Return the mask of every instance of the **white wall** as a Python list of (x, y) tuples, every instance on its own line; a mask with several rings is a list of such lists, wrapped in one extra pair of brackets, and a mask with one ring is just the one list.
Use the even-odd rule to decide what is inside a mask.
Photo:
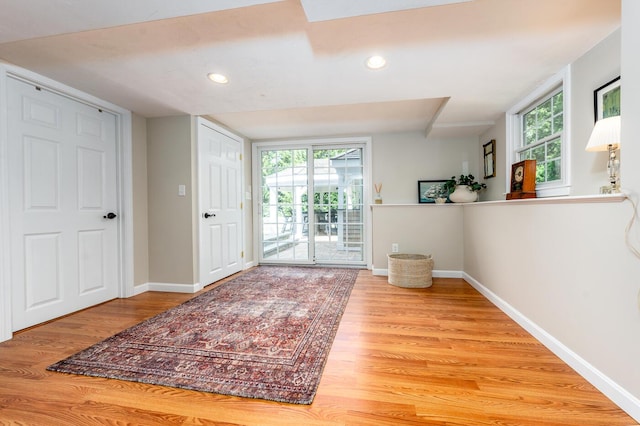
[(373, 254), (372, 258), (374, 274), (385, 275), (388, 268), (387, 254), (391, 252), (392, 243), (398, 244), (400, 253), (431, 254), (434, 260), (434, 270), (438, 271), (438, 276), (450, 276), (453, 272), (459, 274), (463, 267), (463, 251), (462, 206), (454, 204), (440, 205), (431, 204), (427, 205), (384, 205), (372, 207)]
[[(469, 280), (508, 306), (510, 311), (538, 332), (538, 336), (575, 368), (636, 419), (640, 420), (640, 329), (640, 262), (625, 245), (625, 226), (634, 213), (630, 201), (601, 203), (525, 202), (476, 204), (464, 206), (464, 270)], [(635, 200), (640, 189), (640, 122), (634, 118), (640, 116), (640, 60), (637, 54), (640, 50), (640, 3), (635, 0), (623, 0), (621, 41), (622, 107), (622, 147), (623, 187), (632, 192)], [(593, 123), (592, 94), (594, 89), (615, 75), (615, 64), (608, 63), (617, 48), (614, 35), (576, 62), (574, 88), (574, 112), (574, 173), (581, 178), (574, 180), (575, 193), (596, 193), (599, 185), (596, 169), (602, 159), (590, 157), (581, 153)], [(634, 232), (630, 240), (638, 247), (640, 240)]]
[[(530, 325), (538, 327), (551, 338), (543, 343), (556, 342), (563, 348), (558, 354), (605, 392), (609, 382), (625, 389), (636, 397), (640, 397), (640, 370), (636, 365), (640, 355), (640, 315), (637, 298), (639, 288), (640, 262), (624, 246), (624, 227), (633, 213), (629, 202), (593, 204), (582, 202), (571, 204), (554, 203), (500, 202), (464, 206), (464, 270), (472, 282), (477, 282), (522, 315)], [(584, 362), (579, 365), (564, 356), (573, 352)], [(636, 418), (640, 415), (640, 405), (637, 405)], [(625, 401), (616, 400), (624, 409)]]
[(496, 176), (492, 178), (481, 180), (487, 185), (487, 189), (481, 193), (480, 201), (497, 200), (504, 200), (506, 191), (505, 178), (507, 172), (505, 147), (506, 143), (505, 135), (506, 133), (506, 119), (504, 114), (496, 122), (496, 124), (481, 137), (477, 150), (479, 157), (479, 161), (483, 161), (483, 156), (482, 145), (493, 139), (496, 140)]
[(147, 142), (146, 119), (133, 113), (132, 118), (132, 154), (133, 174), (132, 178), (133, 182), (133, 210), (134, 216), (133, 220), (134, 274), (134, 278), (133, 282), (134, 286), (145, 284), (149, 282), (149, 257), (148, 234), (148, 212), (147, 187), (148, 183), (147, 176)]
[(640, 191), (640, 147), (640, 103), (640, 50), (640, 7), (640, 3), (636, 0), (623, 0), (622, 19), (622, 52), (621, 59), (622, 76), (621, 80), (622, 94), (621, 102), (622, 122), (621, 175), (621, 182), (623, 187), (633, 192), (635, 198)]
[(598, 194), (600, 187), (608, 183), (608, 176), (606, 168), (608, 157), (608, 152), (586, 152), (585, 148), (594, 125), (593, 91), (614, 78), (620, 76), (621, 48), (621, 30), (617, 30), (591, 50), (572, 64), (572, 95), (571, 104), (572, 112), (571, 131), (572, 143), (571, 160), (572, 168), (571, 172), (572, 182), (571, 195)]
[(387, 269), (387, 253), (391, 253), (391, 243), (398, 243), (400, 252), (407, 253), (430, 254), (434, 257), (434, 269), (446, 275), (451, 271), (461, 271), (463, 264), (462, 227), (462, 207), (453, 205), (439, 206), (418, 204), (418, 180), (429, 180), (446, 179), (462, 174), (464, 162), (469, 172), (477, 178), (483, 174), (477, 152), (478, 137), (428, 138), (421, 132), (402, 133), (374, 135), (372, 139), (372, 183), (383, 183), (382, 193), (383, 205), (372, 207), (372, 260), (374, 273), (385, 274)]
[(418, 191), (417, 184), (418, 180), (448, 179), (461, 174), (463, 162), (467, 162), (469, 166), (469, 172), (478, 178), (481, 174), (477, 152), (478, 137), (440, 138), (425, 138), (424, 134), (419, 132), (407, 133), (383, 134), (374, 135), (372, 139), (372, 183), (383, 183), (382, 196), (384, 204), (418, 203)]
[[(148, 213), (149, 241), (149, 280), (154, 283), (183, 284), (191, 285), (197, 282), (197, 258), (193, 249), (197, 243), (194, 239), (194, 214), (193, 205), (197, 197), (193, 176), (193, 158), (192, 116), (178, 116), (174, 117), (153, 118), (147, 120)], [(186, 185), (187, 191), (184, 197), (178, 197), (178, 188), (181, 184)]]
[(257, 265), (257, 259), (254, 259), (253, 244), (253, 203), (250, 197), (252, 192), (252, 153), (251, 142), (247, 139), (244, 140), (244, 155), (243, 159), (244, 175), (244, 182), (245, 186), (242, 191), (245, 191), (244, 198), (244, 242), (245, 268)]

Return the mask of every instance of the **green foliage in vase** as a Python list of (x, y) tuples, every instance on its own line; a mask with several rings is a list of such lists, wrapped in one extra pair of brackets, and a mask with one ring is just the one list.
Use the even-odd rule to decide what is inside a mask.
[(445, 184), (445, 186), (449, 192), (449, 193), (453, 192), (458, 185), (467, 185), (470, 190), (476, 192), (486, 189), (486, 184), (477, 182), (474, 176), (470, 174), (466, 175), (460, 175), (457, 179), (453, 175)]

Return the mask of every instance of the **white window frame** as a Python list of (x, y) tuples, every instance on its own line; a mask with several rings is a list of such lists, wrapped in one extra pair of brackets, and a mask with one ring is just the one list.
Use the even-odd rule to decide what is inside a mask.
[(536, 184), (537, 197), (570, 196), (571, 184), (571, 163), (570, 159), (571, 129), (571, 110), (571, 83), (570, 79), (571, 71), (570, 64), (562, 70), (547, 80), (527, 96), (507, 111), (506, 116), (506, 143), (507, 155), (505, 155), (506, 161), (505, 187), (508, 193), (510, 186), (510, 175), (511, 165), (518, 161), (517, 152), (521, 147), (522, 123), (521, 116), (532, 107), (560, 88), (563, 92), (563, 121), (561, 171), (561, 180)]

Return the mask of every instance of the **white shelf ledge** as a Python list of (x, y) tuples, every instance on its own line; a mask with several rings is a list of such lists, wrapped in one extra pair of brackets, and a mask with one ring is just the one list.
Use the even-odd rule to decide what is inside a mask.
[(602, 194), (578, 196), (547, 197), (543, 198), (484, 201), (469, 203), (448, 203), (444, 204), (426, 203), (400, 204), (370, 204), (370, 208), (399, 207), (431, 207), (436, 206), (440, 208), (445, 207), (468, 206), (505, 205), (542, 204), (569, 204), (592, 203), (615, 203), (624, 201), (628, 196), (620, 192), (620, 194)]

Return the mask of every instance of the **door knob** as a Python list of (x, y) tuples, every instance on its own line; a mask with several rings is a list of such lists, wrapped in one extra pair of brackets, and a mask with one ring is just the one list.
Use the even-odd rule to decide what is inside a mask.
[(205, 215), (203, 215), (205, 219), (208, 219), (209, 217), (213, 217), (217, 216), (215, 214), (211, 214), (207, 212), (205, 213), (203, 214)]
[(111, 212), (110, 211), (107, 215), (103, 216), (103, 218), (108, 219), (113, 219), (117, 217), (117, 215), (115, 213)]

